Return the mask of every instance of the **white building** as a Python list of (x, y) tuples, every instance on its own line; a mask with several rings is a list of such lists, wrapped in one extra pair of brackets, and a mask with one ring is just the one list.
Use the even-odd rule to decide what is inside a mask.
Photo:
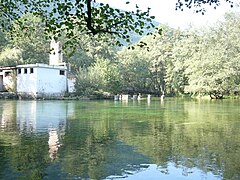
[(33, 64), (19, 65), (15, 67), (8, 67), (0, 68), (0, 91), (13, 91), (22, 97), (40, 98), (45, 97), (57, 97), (62, 96), (67, 92), (74, 92), (75, 78), (68, 76), (68, 71), (69, 73), (70, 67), (63, 61), (62, 52), (62, 46), (60, 42), (52, 40), (50, 46), (51, 51), (49, 59), (49, 65), (37, 63), (38, 64)]
[(67, 92), (74, 92), (74, 79), (68, 79), (68, 73), (70, 68), (63, 62), (62, 47), (61, 43), (52, 39), (50, 46), (51, 51), (49, 59), (49, 65), (43, 64), (33, 64), (21, 65), (17, 66), (17, 91), (18, 95), (24, 95), (30, 96), (34, 98), (43, 97), (63, 96)]
[(21, 96), (30, 96), (34, 98), (50, 96), (63, 96), (67, 91), (67, 67), (65, 66), (57, 66), (42, 64), (29, 64), (25, 65), (21, 65), (17, 66), (17, 93)]

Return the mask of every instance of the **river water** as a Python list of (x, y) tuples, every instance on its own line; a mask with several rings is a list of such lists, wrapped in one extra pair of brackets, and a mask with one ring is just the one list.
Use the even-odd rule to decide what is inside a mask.
[(143, 101), (116, 102), (112, 101), (16, 101), (0, 100), (0, 179), (129, 179), (133, 180), (176, 179), (211, 179), (240, 179), (240, 100), (201, 101), (195, 100), (169, 98), (164, 101), (153, 101), (149, 102)]

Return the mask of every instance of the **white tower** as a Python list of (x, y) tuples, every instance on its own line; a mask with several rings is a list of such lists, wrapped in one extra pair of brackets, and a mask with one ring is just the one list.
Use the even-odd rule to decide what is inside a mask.
[(51, 40), (50, 47), (50, 52), (49, 65), (59, 65), (63, 63), (62, 47), (62, 45), (59, 41)]

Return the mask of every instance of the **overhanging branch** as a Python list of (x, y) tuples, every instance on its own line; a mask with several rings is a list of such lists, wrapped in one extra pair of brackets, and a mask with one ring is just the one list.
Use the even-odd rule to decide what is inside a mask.
[(95, 35), (99, 33), (104, 33), (115, 34), (119, 34), (115, 31), (111, 31), (110, 29), (115, 26), (123, 22), (121, 21), (120, 21), (110, 26), (103, 29), (98, 29), (94, 28), (92, 24), (93, 24), (92, 14), (92, 10), (91, 1), (93, 0), (87, 0), (87, 17), (86, 21), (87, 23), (87, 27), (93, 35)]

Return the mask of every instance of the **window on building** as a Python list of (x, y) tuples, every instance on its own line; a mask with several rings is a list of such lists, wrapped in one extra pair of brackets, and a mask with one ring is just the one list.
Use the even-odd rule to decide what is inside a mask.
[(24, 69), (24, 74), (27, 74), (27, 68)]
[(35, 72), (34, 71), (33, 68), (30, 68), (30, 72), (31, 74)]
[(65, 75), (65, 71), (64, 70), (60, 70), (59, 74), (61, 75)]
[(18, 74), (21, 74), (21, 69), (18, 69)]
[(11, 76), (11, 72), (5, 72), (5, 77), (10, 76)]

